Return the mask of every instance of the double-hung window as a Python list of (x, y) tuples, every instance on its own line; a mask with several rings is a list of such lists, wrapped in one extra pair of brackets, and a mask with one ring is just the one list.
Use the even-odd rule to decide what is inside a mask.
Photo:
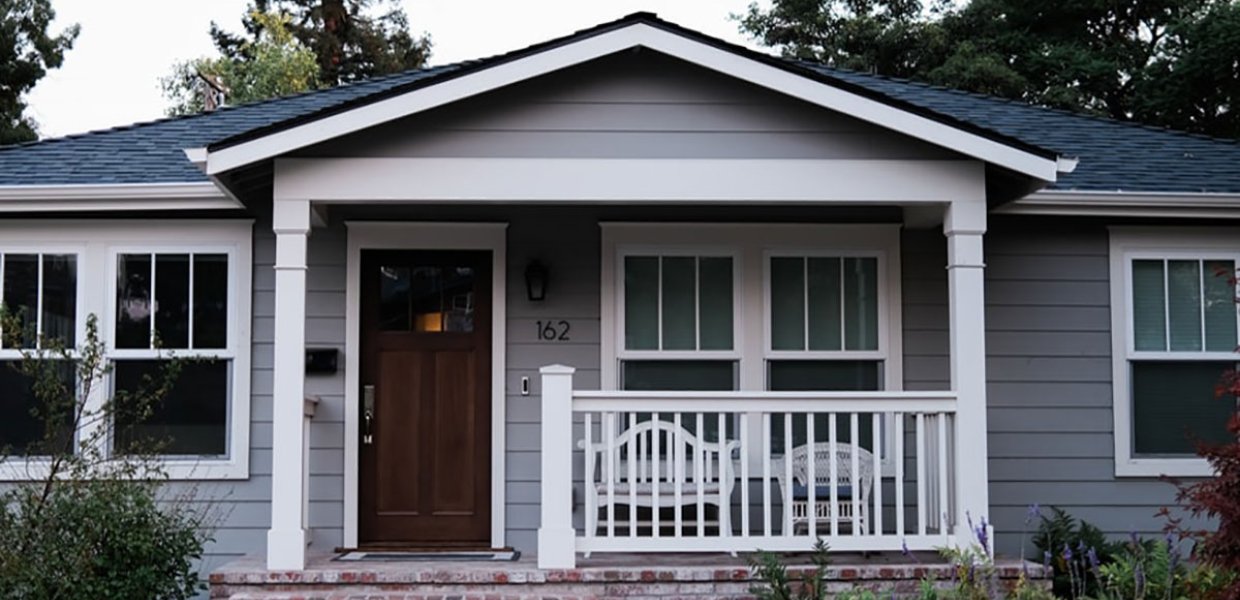
[(1236, 233), (1209, 231), (1169, 233), (1146, 229), (1115, 228), (1112, 232), (1112, 287), (1115, 411), (1116, 470), (1118, 475), (1208, 475), (1209, 467), (1194, 454), (1195, 440), (1220, 442), (1229, 439), (1224, 426), (1235, 405), (1235, 398), (1217, 398), (1214, 390), (1224, 372), (1237, 366), (1238, 328), (1235, 275), (1240, 261), (1240, 243)]
[[(110, 422), (84, 418), (78, 431), (53, 432), (53, 440), (75, 435), (80, 441), (98, 439), (84, 434), (96, 427), (108, 427), (98, 452), (115, 456), (139, 450), (163, 455), (165, 471), (173, 478), (223, 479), (248, 477), (251, 256), (252, 224), (248, 221), (107, 221), (15, 222), (0, 224), (0, 296), (6, 309), (18, 319), (17, 331), (4, 332), (0, 357), (0, 445), (32, 459), (44, 451), (37, 443), (46, 438), (41, 418), (30, 413), (35, 404), (30, 383), (10, 366), (39, 344), (56, 344), (72, 349), (85, 341), (87, 315), (96, 315), (109, 372), (84, 400), (86, 413), (98, 415), (111, 400)], [(164, 397), (146, 407), (135, 404), (136, 393), (160, 384), (167, 367), (174, 358), (181, 365)], [(0, 478), (22, 478), (33, 472), (10, 460)]]
[[(0, 303), (6, 315), (4, 323), (0, 323), (0, 448), (13, 456), (36, 457), (53, 451), (49, 444), (61, 448), (73, 437), (74, 405), (44, 406), (35, 399), (33, 380), (18, 369), (25, 356), (37, 356), (47, 360), (63, 358), (62, 350), (72, 349), (78, 339), (81, 320), (79, 313), (78, 257), (80, 250), (66, 247), (0, 247)], [(67, 385), (72, 386), (72, 367), (66, 363), (61, 371)]]
[[(603, 225), (603, 349), (602, 382), (604, 389), (655, 391), (867, 391), (900, 389), (899, 332), (899, 228), (879, 225), (724, 224), (660, 224), (612, 223)], [(782, 453), (783, 419), (773, 419), (773, 449)], [(874, 427), (863, 417), (858, 443), (871, 447)], [(794, 423), (793, 442), (805, 443), (804, 417)], [(839, 440), (849, 441), (844, 421)]]

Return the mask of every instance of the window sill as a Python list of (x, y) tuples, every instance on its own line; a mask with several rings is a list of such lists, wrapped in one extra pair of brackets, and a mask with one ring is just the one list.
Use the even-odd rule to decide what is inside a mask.
[[(162, 468), (169, 481), (245, 480), (249, 478), (248, 461), (170, 459), (163, 462)], [(11, 459), (0, 461), (0, 482), (36, 481), (46, 478), (49, 466), (48, 459)]]
[(1205, 459), (1195, 458), (1133, 458), (1129, 459), (1116, 459), (1115, 477), (1158, 477), (1162, 476), (1179, 477), (1213, 477), (1215, 473), (1213, 469)]

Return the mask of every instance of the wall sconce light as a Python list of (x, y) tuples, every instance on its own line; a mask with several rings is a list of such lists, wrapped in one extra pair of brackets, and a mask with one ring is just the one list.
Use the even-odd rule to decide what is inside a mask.
[(524, 274), (527, 291), (527, 298), (531, 301), (541, 301), (545, 300), (549, 277), (548, 269), (538, 260), (532, 260), (526, 267)]

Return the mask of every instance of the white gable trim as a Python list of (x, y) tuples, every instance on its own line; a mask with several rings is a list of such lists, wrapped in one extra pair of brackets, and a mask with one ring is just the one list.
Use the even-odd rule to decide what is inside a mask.
[(141, 210), (211, 210), (244, 208), (241, 203), (227, 195), (211, 182), (188, 182), (182, 183), (90, 184), (64, 184), (0, 186), (0, 213), (13, 212), (124, 211)]
[(960, 129), (730, 52), (644, 23), (635, 24), (585, 38), (432, 85), (207, 153), (206, 172), (212, 175), (476, 95), (635, 47), (643, 47), (782, 93), (1044, 181), (1053, 182), (1061, 169), (1057, 158), (1046, 158)]

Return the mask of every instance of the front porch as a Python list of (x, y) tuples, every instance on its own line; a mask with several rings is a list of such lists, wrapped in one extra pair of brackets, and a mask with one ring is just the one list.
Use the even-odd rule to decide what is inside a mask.
[[(350, 599), (354, 598), (374, 600), (541, 598), (551, 597), (563, 599), (661, 597), (696, 598), (752, 598), (751, 587), (758, 584), (747, 556), (668, 554), (659, 555), (623, 553), (593, 556), (571, 569), (540, 569), (535, 558), (525, 555), (513, 562), (430, 562), (334, 561), (334, 555), (310, 555), (303, 571), (268, 571), (261, 556), (237, 560), (212, 573), (210, 580), (210, 598), (235, 600)], [(942, 586), (951, 585), (952, 569), (932, 554), (887, 552), (863, 556), (853, 553), (834, 554), (824, 576), (831, 592), (865, 588), (895, 598), (912, 597), (923, 579), (932, 578)], [(1023, 575), (1034, 580), (1046, 577), (1042, 566), (1003, 558), (995, 563), (1002, 586), (1012, 585)], [(798, 577), (814, 568), (806, 555), (789, 555), (790, 572)]]

